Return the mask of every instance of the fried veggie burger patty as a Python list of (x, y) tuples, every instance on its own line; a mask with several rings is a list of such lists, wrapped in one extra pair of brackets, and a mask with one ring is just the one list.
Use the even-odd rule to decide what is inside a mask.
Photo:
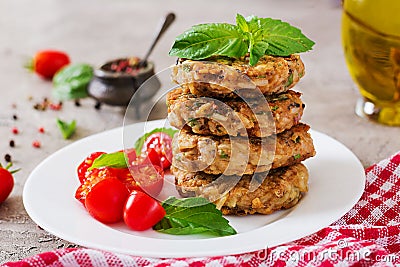
[(304, 75), (304, 65), (299, 55), (292, 55), (288, 57), (277, 57), (264, 55), (255, 66), (249, 66), (249, 56), (238, 59), (219, 57), (210, 58), (208, 61), (198, 61), (182, 59), (178, 60), (177, 65), (173, 67), (172, 74), (172, 80), (181, 86), (185, 91), (190, 92), (195, 95), (222, 98), (234, 98), (239, 96), (247, 98), (252, 98), (257, 97), (261, 94), (268, 95), (282, 93), (293, 87)]
[(179, 129), (188, 125), (195, 134), (221, 136), (225, 135), (236, 136), (266, 137), (276, 133), (280, 133), (298, 124), (303, 112), (305, 106), (301, 100), (301, 93), (290, 90), (287, 92), (269, 97), (247, 103), (242, 100), (235, 100), (233, 99), (222, 102), (220, 100), (203, 97), (196, 97), (192, 94), (184, 94), (182, 88), (178, 88), (169, 92), (167, 96), (168, 115), (168, 119), (171, 125)]
[(263, 138), (251, 138), (247, 139), (239, 137), (227, 137), (203, 136), (191, 133), (190, 128), (184, 128), (173, 138), (173, 157), (172, 164), (176, 167), (186, 170), (190, 172), (200, 171), (211, 174), (240, 175), (266, 171), (276, 168), (295, 164), (315, 155), (313, 140), (308, 132), (309, 126), (301, 123), (275, 136)]
[[(291, 166), (272, 170), (267, 173), (265, 172), (252, 175), (245, 175), (239, 178), (240, 180), (228, 191), (226, 191), (225, 182), (216, 182), (220, 179), (226, 180), (235, 179), (238, 177), (212, 175), (201, 172), (196, 173), (180, 170), (174, 167), (170, 169), (175, 176), (175, 185), (180, 195), (184, 197), (189, 197), (200, 196), (205, 197), (214, 202), (224, 215), (243, 215), (259, 213), (260, 214), (270, 214), (277, 210), (290, 208), (296, 205), (301, 198), (303, 193), (308, 192), (308, 170), (303, 164), (299, 163)], [(248, 190), (252, 179), (255, 179), (261, 183), (256, 190)]]

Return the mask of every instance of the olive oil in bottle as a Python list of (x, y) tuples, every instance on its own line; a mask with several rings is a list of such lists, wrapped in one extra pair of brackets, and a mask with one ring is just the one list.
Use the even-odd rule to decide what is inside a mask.
[[(357, 84), (363, 99), (359, 101), (356, 110), (357, 114), (370, 118), (382, 123), (390, 125), (400, 125), (400, 28), (397, 29), (398, 35), (389, 28), (381, 27), (374, 27), (381, 22), (377, 21), (375, 25), (373, 20), (380, 20), (376, 13), (374, 13), (375, 17), (370, 17), (366, 23), (362, 18), (369, 15), (360, 12), (369, 13), (374, 5), (386, 4), (392, 0), (383, 0), (382, 2), (374, 0), (364, 0), (360, 1), (350, 0), (345, 0), (342, 21), (342, 38), (345, 56), (349, 71), (352, 77)], [(382, 19), (388, 20), (393, 19), (399, 20), (399, 17), (393, 18), (388, 17), (384, 18), (384, 13), (382, 13)], [(400, 1), (397, 0), (397, 7), (400, 12)], [(354, 5), (346, 2), (359, 2)], [(384, 8), (397, 8), (393, 6), (388, 6)], [(368, 1), (374, 1), (373, 5), (368, 3)]]

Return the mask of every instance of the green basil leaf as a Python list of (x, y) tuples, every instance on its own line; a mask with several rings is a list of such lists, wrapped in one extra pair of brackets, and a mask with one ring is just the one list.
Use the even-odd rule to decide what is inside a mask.
[(64, 139), (68, 139), (73, 135), (76, 130), (76, 120), (74, 120), (70, 123), (68, 123), (59, 119), (57, 119), (57, 124), (62, 134)]
[(246, 19), (240, 14), (237, 14), (236, 17), (236, 23), (240, 30), (241, 29), (244, 33), (249, 32), (250, 32), (250, 28), (248, 23)]
[(255, 65), (263, 55), (282, 56), (288, 56), (296, 53), (305, 52), (312, 49), (315, 43), (302, 34), (301, 30), (279, 20), (268, 18), (260, 18), (253, 16), (246, 18), (239, 14), (236, 15), (236, 25), (224, 23), (218, 23), (202, 24), (194, 26), (190, 29), (177, 37), (169, 55), (196, 60), (205, 59), (212, 56), (225, 56), (235, 58), (239, 58), (248, 53), (250, 54), (250, 65)]
[(215, 205), (204, 198), (198, 197), (192, 198), (178, 199), (174, 197), (170, 197), (162, 203), (166, 213), (165, 217), (152, 228), (155, 230), (165, 233), (178, 235), (195, 234), (206, 234), (216, 236), (224, 236), (236, 234), (236, 230), (231, 226), (229, 225), (229, 221), (223, 217), (221, 211), (217, 209)]
[(245, 55), (248, 50), (248, 44), (243, 35), (237, 26), (225, 23), (213, 23), (209, 24), (202, 24), (193, 26), (193, 27), (177, 37), (173, 46), (168, 55), (198, 60), (207, 58), (216, 55), (232, 57), (240, 57)]
[(300, 29), (292, 26), (289, 23), (274, 19), (268, 18), (259, 18), (254, 16), (247, 19), (251, 29), (257, 28), (261, 30), (260, 36), (256, 37), (256, 42), (262, 41), (268, 43), (269, 45), (265, 52), (265, 54), (277, 56), (288, 56), (295, 53), (305, 52), (311, 50), (315, 43), (309, 39), (302, 33)]
[(53, 80), (53, 87), (54, 85), (53, 95), (58, 99), (63, 100), (76, 99), (83, 98), (88, 96), (87, 87), (92, 79), (93, 75), (93, 69), (90, 65), (81, 63), (69, 65), (63, 68), (54, 75)]
[(99, 155), (101, 156), (99, 157), (94, 160), (92, 166), (87, 170), (91, 170), (95, 168), (105, 167), (118, 168), (127, 168), (127, 163), (126, 159), (125, 154), (124, 152), (116, 152), (112, 153)]
[(251, 34), (250, 41), (250, 45), (249, 49), (250, 53), (250, 59), (249, 61), (250, 65), (254, 66), (259, 60), (262, 56), (264, 56), (266, 51), (269, 46), (269, 43), (263, 40), (261, 30), (258, 30), (255, 34)]
[(136, 141), (134, 145), (134, 149), (136, 150), (137, 155), (140, 155), (141, 153), (142, 148), (145, 141), (151, 134), (159, 132), (163, 132), (167, 134), (171, 137), (175, 136), (173, 135), (179, 130), (176, 130), (171, 128), (167, 128), (161, 127), (163, 128), (156, 128), (151, 131), (147, 133), (146, 133), (137, 140)]
[(189, 227), (183, 227), (179, 228), (164, 228), (166, 229), (159, 228), (161, 229), (154, 228), (154, 230), (158, 231), (158, 232), (167, 234), (176, 235), (184, 235), (203, 234), (207, 234), (208, 230), (207, 228), (203, 228), (199, 227), (197, 228)]

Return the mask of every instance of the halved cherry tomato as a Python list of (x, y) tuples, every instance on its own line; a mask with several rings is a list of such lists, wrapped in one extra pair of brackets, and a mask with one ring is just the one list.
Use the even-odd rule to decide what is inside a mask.
[(131, 148), (132, 149), (127, 149), (122, 151), (125, 153), (126, 157), (128, 160), (128, 166), (132, 165), (136, 162), (137, 158), (136, 152), (135, 149)]
[(139, 185), (142, 190), (143, 191), (153, 197), (156, 197), (161, 191), (163, 187), (164, 181), (164, 173), (163, 169), (159, 166), (150, 164), (138, 164), (140, 165), (135, 165), (130, 168), (130, 171), (134, 179)]
[(164, 217), (166, 213), (163, 207), (155, 200), (146, 194), (142, 192), (138, 191), (133, 191), (129, 196), (126, 202), (123, 213), (123, 217), (125, 222), (132, 230), (141, 231), (146, 230), (152, 227)]
[(154, 149), (157, 153), (159, 157), (160, 161), (160, 165), (163, 169), (167, 169), (171, 165), (172, 159), (172, 138), (167, 134), (163, 132), (159, 132), (152, 134), (146, 139), (142, 149), (142, 153), (148, 152), (146, 153), (149, 154), (151, 149)]
[(117, 178), (115, 174), (109, 169), (111, 168), (103, 167), (101, 168), (96, 168), (91, 170), (86, 173), (86, 178), (84, 182), (80, 185), (76, 191), (75, 196), (75, 198), (85, 205), (85, 200), (87, 195), (93, 187), (95, 185), (102, 180), (103, 180), (107, 178)]
[(81, 162), (77, 169), (77, 171), (78, 177), (82, 185), (86, 179), (86, 176), (85, 176), (88, 169), (89, 168), (91, 167), (95, 159), (99, 157), (101, 155), (106, 153), (104, 152), (94, 152), (88, 156), (85, 160)]
[(142, 190), (139, 184), (133, 177), (129, 169), (127, 168), (123, 168), (119, 169), (115, 168), (110, 168), (111, 172), (123, 183), (124, 183), (130, 192), (134, 190), (137, 190), (142, 191)]
[(124, 207), (126, 202), (129, 195), (129, 192), (125, 185), (119, 180), (115, 178), (108, 178), (101, 181), (94, 185), (87, 195), (85, 201), (85, 205), (87, 210), (93, 217), (101, 222), (106, 223), (114, 223), (122, 220), (123, 216)]
[(163, 167), (161, 161), (161, 159), (157, 151), (153, 148), (148, 148), (141, 156), (143, 157), (138, 160), (137, 164), (151, 164), (155, 166), (160, 166), (162, 169)]

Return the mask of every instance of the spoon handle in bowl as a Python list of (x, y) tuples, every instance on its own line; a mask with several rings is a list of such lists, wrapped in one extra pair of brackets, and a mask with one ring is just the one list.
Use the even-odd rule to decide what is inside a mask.
[(147, 60), (152, 51), (160, 38), (173, 22), (174, 21), (176, 16), (175, 15), (174, 13), (168, 13), (163, 22), (158, 32), (158, 33), (153, 41), (153, 42), (150, 48), (147, 52), (145, 56), (142, 61), (145, 62), (147, 62)]

